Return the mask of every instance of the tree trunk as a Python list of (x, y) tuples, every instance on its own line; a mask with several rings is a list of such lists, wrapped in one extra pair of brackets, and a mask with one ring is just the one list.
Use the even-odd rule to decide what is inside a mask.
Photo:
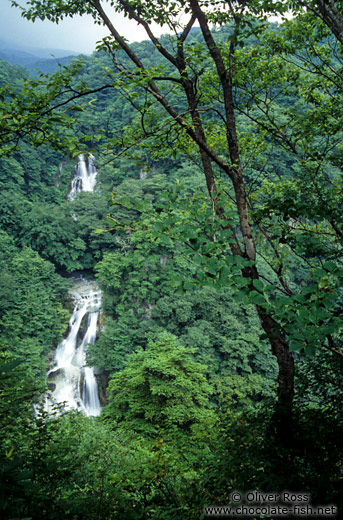
[[(147, 28), (149, 36), (159, 51), (179, 70), (180, 78), (172, 78), (182, 86), (187, 97), (188, 107), (192, 120), (192, 125), (176, 110), (158, 88), (153, 80), (146, 74), (147, 82), (145, 88), (163, 107), (166, 111), (187, 133), (198, 145), (209, 193), (212, 200), (215, 193), (215, 182), (212, 161), (229, 176), (234, 189), (242, 246), (240, 245), (237, 232), (233, 230), (234, 241), (230, 246), (233, 255), (241, 256), (252, 262), (256, 261), (256, 250), (253, 227), (250, 220), (246, 190), (240, 157), (237, 134), (233, 95), (233, 72), (235, 42), (231, 40), (229, 66), (227, 67), (220, 50), (216, 44), (211, 33), (206, 15), (200, 6), (198, 0), (188, 0), (193, 15), (183, 34), (178, 40), (178, 50), (176, 56), (172, 56), (153, 35), (148, 25), (137, 12), (123, 1), (120, 1), (133, 18)], [(197, 106), (199, 101), (194, 90), (194, 81), (189, 77), (183, 54), (183, 43), (196, 18), (199, 22), (205, 42), (216, 68), (222, 88), (225, 115), (228, 161), (217, 154), (208, 143)], [(278, 385), (278, 399), (275, 417), (276, 435), (279, 440), (291, 438), (291, 419), (294, 390), (294, 361), (280, 328), (271, 315), (266, 314), (262, 307), (256, 306), (261, 324), (270, 341), (272, 353), (276, 356), (279, 368)], [(98, 0), (94, 0), (93, 5), (117, 42), (140, 71), (145, 74), (145, 67), (139, 58), (114, 27), (104, 11)], [(251, 280), (259, 277), (255, 264), (243, 270), (242, 275)], [(221, 215), (221, 208), (215, 208), (217, 215)], [(240, 22), (237, 17), (237, 31)], [(251, 290), (255, 289), (251, 283)]]
[(272, 352), (275, 356), (277, 360), (279, 372), (278, 373), (278, 387), (277, 396), (278, 398), (274, 418), (275, 434), (278, 441), (283, 445), (290, 445), (292, 437), (292, 410), (294, 394), (294, 377), (295, 373), (294, 366), (294, 359), (289, 350), (287, 342), (283, 339), (281, 330), (278, 325), (270, 315), (266, 314), (261, 307), (256, 306), (259, 318), (263, 329), (268, 336)]

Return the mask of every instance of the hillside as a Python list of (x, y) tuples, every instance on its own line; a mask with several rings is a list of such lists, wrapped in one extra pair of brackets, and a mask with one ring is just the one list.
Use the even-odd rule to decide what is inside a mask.
[[(139, 520), (196, 520), (213, 516), (210, 505), (256, 507), (249, 517), (277, 519), (279, 507), (315, 507), (342, 508), (343, 401), (342, 280), (343, 107), (342, 58), (338, 37), (318, 15), (294, 7), (294, 18), (281, 25), (265, 22), (259, 1), (253, 5), (260, 18), (239, 10), (227, 14), (213, 2), (211, 14), (196, 11), (197, 2), (189, 1), (189, 25), (179, 26), (180, 3), (156, 2), (125, 7), (128, 16), (150, 21), (174, 20), (174, 34), (130, 45), (116, 33), (90, 56), (77, 56), (51, 76), (34, 76), (26, 69), (0, 60), (0, 309), (0, 392), (1, 462), (0, 509), (4, 520)], [(86, 369), (90, 369), (99, 391), (96, 407), (86, 406)], [(71, 14), (69, 3), (30, 6), (56, 18)], [(15, 49), (13, 60), (37, 58), (46, 72), (52, 62), (27, 50)], [(46, 392), (55, 392), (72, 406), (45, 401)], [(72, 299), (74, 281), (83, 286), (79, 300)], [(261, 498), (262, 491), (277, 497), (270, 503)], [(84, 15), (84, 2), (72, 8)]]
[(29, 70), (33, 72), (37, 70), (44, 73), (54, 73), (58, 68), (58, 64), (67, 65), (73, 57), (78, 53), (68, 50), (39, 48), (19, 45), (12, 41), (4, 40), (0, 39), (0, 59), (4, 60), (13, 65), (25, 66)]

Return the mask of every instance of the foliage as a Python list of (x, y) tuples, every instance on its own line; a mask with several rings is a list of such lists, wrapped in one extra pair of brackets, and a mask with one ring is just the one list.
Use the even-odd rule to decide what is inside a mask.
[(109, 410), (107, 414), (117, 422), (119, 426), (131, 431), (145, 432), (156, 435), (159, 431), (168, 433), (178, 429), (186, 433), (192, 431), (194, 426), (211, 420), (211, 413), (208, 400), (211, 390), (204, 375), (205, 366), (193, 361), (190, 355), (193, 351), (175, 343), (177, 338), (167, 333), (162, 333), (154, 342), (150, 342), (146, 350), (139, 349), (131, 355), (125, 368), (114, 376), (109, 385)]
[(333, 418), (332, 414), (323, 409), (304, 405), (295, 408), (296, 426), (292, 440), (282, 447), (275, 440), (273, 433), (270, 429), (270, 420), (272, 412), (267, 406), (262, 412), (234, 416), (223, 411), (221, 419), (222, 435), (216, 447), (218, 456), (213, 466), (210, 465), (205, 476), (206, 504), (228, 504), (232, 490), (238, 490), (243, 493), (252, 490), (262, 489), (266, 492), (288, 490), (309, 493), (313, 505), (334, 503), (340, 511), (342, 500), (340, 491), (341, 481), (341, 462), (334, 454), (341, 452), (342, 446), (340, 433), (342, 426), (341, 416)]
[(19, 250), (7, 234), (1, 231), (0, 239), (1, 291), (7, 297), (1, 301), (2, 318), (0, 332), (2, 342), (9, 345), (10, 352), (25, 363), (26, 369), (32, 375), (41, 376), (47, 362), (47, 355), (50, 349), (58, 343), (65, 329), (68, 313), (63, 309), (62, 304), (67, 286), (66, 282), (56, 274), (52, 264), (40, 258), (38, 254), (29, 248)]
[[(116, 8), (148, 28), (150, 41), (129, 46), (114, 29), (92, 57), (73, 62), (52, 76), (46, 75), (27, 81), (6, 64), (0, 63), (1, 152), (0, 242), (1, 324), (0, 424), (3, 431), (1, 504), (5, 517), (41, 519), (200, 518), (203, 505), (228, 502), (231, 489), (298, 490), (310, 492), (315, 502), (340, 504), (342, 437), (341, 407), (342, 305), (342, 105), (341, 2), (257, 0), (227, 3), (155, 0), (151, 2), (111, 2)], [(31, 403), (39, 391), (48, 351), (57, 343), (66, 325), (65, 296), (67, 285), (55, 271), (63, 274), (94, 269), (105, 295), (101, 338), (88, 350), (88, 360), (110, 376), (108, 403), (101, 420), (92, 420), (71, 412), (62, 417), (33, 417)], [(92, 14), (96, 21), (109, 25), (100, 2), (30, 1), (23, 10), (27, 18), (57, 20), (76, 14)], [(82, 194), (72, 202), (65, 202), (74, 158), (82, 151), (96, 153), (100, 181), (95, 192)], [(284, 407), (282, 436), (275, 414), (276, 362), (267, 351), (268, 340), (279, 365), (278, 400)], [(266, 23), (267, 14), (284, 15), (291, 7), (296, 16), (280, 25)], [(171, 26), (174, 36), (153, 37), (151, 21)], [(296, 367), (295, 407), (291, 416), (293, 393), (293, 359)], [(108, 193), (113, 192), (108, 218)], [(186, 13), (188, 25), (178, 16)]]

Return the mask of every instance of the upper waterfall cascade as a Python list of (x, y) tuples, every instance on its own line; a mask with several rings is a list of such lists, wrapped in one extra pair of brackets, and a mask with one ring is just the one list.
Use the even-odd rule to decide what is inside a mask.
[(70, 292), (74, 300), (74, 310), (69, 323), (68, 335), (58, 346), (55, 354), (54, 365), (47, 374), (48, 382), (51, 390), (46, 399), (46, 410), (50, 411), (53, 404), (63, 404), (64, 409), (79, 409), (89, 416), (96, 416), (100, 414), (101, 408), (98, 395), (98, 388), (93, 368), (86, 366), (86, 352), (88, 344), (94, 344), (96, 339), (98, 317), (101, 304), (101, 293), (94, 282), (80, 279)]
[(96, 182), (97, 171), (94, 162), (94, 156), (90, 155), (85, 158), (84, 154), (80, 154), (78, 160), (75, 170), (74, 177), (71, 183), (70, 191), (68, 196), (68, 200), (73, 200), (78, 193), (86, 191), (93, 192)]

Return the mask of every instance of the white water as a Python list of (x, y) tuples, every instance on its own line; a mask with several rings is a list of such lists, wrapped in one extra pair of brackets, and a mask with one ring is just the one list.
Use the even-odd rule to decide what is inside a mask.
[[(50, 390), (45, 399), (45, 410), (51, 412), (56, 405), (62, 410), (79, 409), (89, 416), (96, 416), (100, 414), (101, 408), (99, 400), (97, 383), (93, 368), (86, 366), (86, 355), (87, 345), (96, 343), (97, 323), (101, 302), (101, 293), (95, 283), (81, 278), (69, 292), (74, 299), (74, 310), (69, 323), (67, 336), (57, 347), (52, 368), (46, 373)], [(81, 153), (77, 164), (68, 199), (73, 200), (80, 191), (93, 191), (95, 186), (97, 173), (94, 163), (94, 157), (90, 155), (86, 158)], [(76, 216), (72, 217), (77, 220)]]
[(139, 176), (140, 180), (146, 180), (148, 176), (148, 171), (143, 168), (142, 168), (139, 173)]
[(72, 200), (76, 197), (77, 193), (84, 191), (93, 192), (96, 182), (97, 171), (94, 162), (94, 158), (91, 154), (87, 157), (80, 153), (78, 160), (77, 166), (75, 168), (75, 172), (74, 177), (71, 183), (70, 191), (68, 196), (68, 200)]
[[(98, 388), (93, 368), (86, 366), (86, 352), (88, 344), (94, 344), (96, 339), (98, 314), (101, 304), (101, 293), (93, 283), (85, 280), (81, 280), (70, 292), (74, 299), (74, 311), (69, 323), (69, 331), (66, 338), (60, 344), (56, 350), (53, 368), (47, 373), (48, 381), (54, 389), (47, 395), (45, 409), (50, 412), (53, 405), (57, 405), (66, 410), (75, 409), (82, 410), (87, 416), (96, 416), (100, 414), (101, 408), (98, 395)], [(83, 334), (80, 333), (82, 325)]]

